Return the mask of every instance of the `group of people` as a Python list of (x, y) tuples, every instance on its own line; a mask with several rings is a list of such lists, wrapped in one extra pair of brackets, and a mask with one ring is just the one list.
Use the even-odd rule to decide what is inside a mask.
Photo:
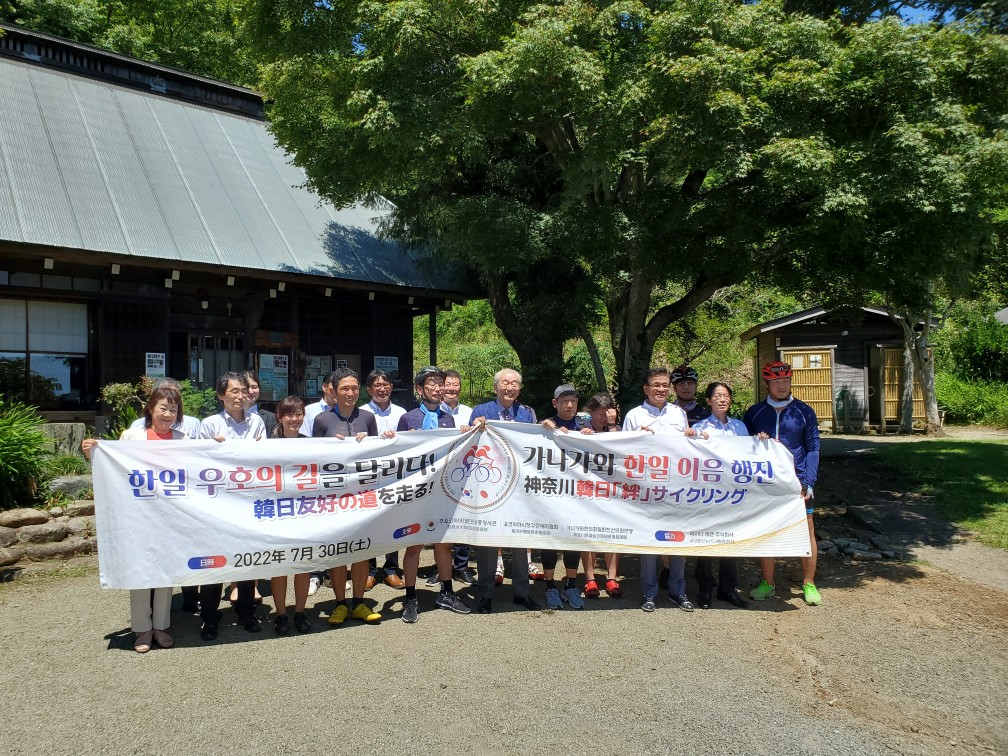
[[(461, 378), (458, 372), (428, 365), (413, 380), (419, 406), (409, 411), (391, 402), (393, 383), (386, 371), (374, 370), (364, 380), (371, 401), (359, 407), (360, 378), (354, 370), (341, 367), (324, 377), (320, 401), (307, 405), (297, 396), (288, 396), (277, 404), (275, 414), (258, 406), (259, 384), (254, 371), (224, 373), (215, 384), (221, 411), (202, 420), (184, 415), (178, 382), (164, 378), (155, 385), (140, 419), (120, 437), (126, 441), (178, 440), (188, 438), (213, 440), (318, 437), (361, 440), (369, 436), (393, 437), (395, 433), (452, 427), (464, 432), (489, 420), (539, 423), (535, 410), (519, 402), (523, 377), (513, 369), (502, 369), (494, 375), (494, 399), (472, 408), (460, 402)], [(697, 400), (698, 376), (693, 367), (653, 368), (645, 373), (643, 404), (627, 411), (620, 426), (615, 403), (609, 393), (597, 393), (586, 402), (580, 416), (578, 391), (567, 383), (556, 388), (552, 402), (554, 414), (540, 423), (551, 432), (592, 434), (626, 430), (697, 437), (752, 435), (781, 442), (791, 452), (806, 504), (812, 555), (803, 559), (803, 598), (811, 606), (822, 602), (814, 582), (817, 550), (812, 516), (819, 455), (818, 423), (813, 409), (791, 395), (792, 368), (784, 362), (770, 362), (761, 369), (769, 396), (748, 409), (741, 421), (728, 415), (733, 392), (725, 382), (711, 382), (705, 391), (706, 406)], [(387, 554), (380, 570), (375, 559), (356, 562), (348, 565), (331, 568), (328, 575), (337, 603), (327, 621), (338, 626), (350, 618), (372, 625), (381, 622), (381, 615), (366, 603), (363, 595), (379, 581), (405, 592), (401, 620), (416, 623), (419, 613), (416, 587), (422, 544), (405, 549), (400, 577), (398, 551)], [(597, 598), (601, 593), (595, 573), (596, 555), (590, 552), (562, 551), (565, 576), (560, 586), (555, 579), (558, 552), (543, 549), (541, 567), (532, 560), (531, 549), (515, 549), (511, 559), (513, 603), (531, 611), (542, 607), (530, 594), (531, 580), (544, 579), (547, 607), (583, 609), (585, 598)], [(436, 606), (465, 615), (473, 610), (453, 589), (454, 582), (474, 584), (477, 613), (492, 613), (494, 588), (505, 580), (501, 549), (478, 548), (475, 575), (471, 571), (469, 546), (448, 543), (434, 545), (435, 570), (426, 583), (438, 587)], [(144, 653), (156, 645), (167, 649), (174, 644), (169, 632), (172, 587), (130, 591), (131, 619), (136, 651)], [(690, 612), (696, 608), (686, 593), (685, 557), (663, 557), (663, 568), (659, 573), (657, 555), (641, 555), (642, 611), (655, 612), (660, 587), (666, 589), (673, 605)], [(749, 603), (739, 594), (736, 559), (699, 557), (696, 561), (697, 604), (709, 609), (714, 598), (744, 608)], [(183, 609), (201, 613), (201, 639), (211, 641), (218, 637), (223, 584), (183, 588)], [(229, 594), (241, 626), (248, 632), (259, 632), (256, 581), (238, 581)], [(313, 630), (306, 612), (307, 599), (323, 584), (322, 574), (295, 574), (293, 625), (301, 634)], [(280, 636), (291, 632), (286, 603), (288, 576), (276, 576), (269, 581), (275, 607), (274, 630)], [(748, 594), (757, 602), (775, 596), (774, 559), (761, 559), (761, 582)], [(622, 596), (616, 553), (606, 553), (604, 589), (610, 597)], [(81, 447), (89, 459), (97, 440), (86, 438)], [(586, 576), (583, 590), (576, 586), (579, 562)]]

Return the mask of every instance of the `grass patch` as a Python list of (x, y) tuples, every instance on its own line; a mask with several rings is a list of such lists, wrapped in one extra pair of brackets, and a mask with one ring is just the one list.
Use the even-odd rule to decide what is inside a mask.
[(43, 464), (42, 479), (47, 481), (57, 477), (68, 476), (87, 475), (90, 471), (90, 467), (83, 456), (76, 454), (59, 454), (47, 458)]
[(0, 598), (4, 597), (6, 592), (20, 586), (39, 586), (66, 579), (84, 577), (98, 574), (98, 565), (65, 565), (48, 569), (42, 569), (23, 571), (15, 566), (0, 569)]
[(977, 533), (980, 541), (991, 546), (1008, 549), (1008, 442), (988, 441), (925, 440), (917, 443), (879, 444), (875, 449), (876, 457), (896, 482), (906, 490), (932, 496), (937, 509), (952, 522)]

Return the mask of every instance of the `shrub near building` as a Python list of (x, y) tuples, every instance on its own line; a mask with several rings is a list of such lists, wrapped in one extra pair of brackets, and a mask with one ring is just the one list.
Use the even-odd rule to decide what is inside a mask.
[(45, 463), (50, 454), (48, 450), (48, 439), (42, 430), (43, 419), (34, 408), (18, 402), (7, 401), (0, 397), (0, 511), (27, 505), (34, 499), (37, 482), (44, 470)]

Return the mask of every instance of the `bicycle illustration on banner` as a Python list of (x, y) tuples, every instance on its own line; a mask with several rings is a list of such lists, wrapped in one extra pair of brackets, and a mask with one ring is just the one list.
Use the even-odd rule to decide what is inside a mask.
[(518, 476), (518, 462), (510, 445), (506, 443), (492, 427), (487, 426), (482, 430), (464, 437), (451, 449), (446, 457), (446, 463), (442, 469), (441, 482), (442, 490), (462, 508), (475, 512), (486, 512), (496, 507), (508, 497), (515, 486)]

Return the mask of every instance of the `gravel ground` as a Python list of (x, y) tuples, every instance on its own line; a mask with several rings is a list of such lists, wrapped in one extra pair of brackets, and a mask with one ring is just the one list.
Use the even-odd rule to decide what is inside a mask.
[[(437, 609), (421, 584), (421, 620), (411, 627), (398, 620), (401, 594), (381, 585), (368, 595), (385, 613), (383, 625), (329, 628), (324, 618), (333, 605), (332, 592), (323, 587), (310, 607), (319, 632), (275, 638), (270, 623), (255, 637), (232, 625), (234, 614), (227, 608), (219, 642), (207, 645), (198, 639), (198, 618), (182, 614), (176, 592), (172, 631), (178, 646), (141, 655), (132, 652), (126, 593), (100, 590), (93, 566), (0, 584), (0, 648), (4, 648), (0, 683), (8, 692), (0, 749), (13, 754), (202, 752), (381, 753), (543, 753), (879, 754), (1008, 753), (1008, 654), (1004, 648), (1008, 595), (925, 565), (891, 564), (849, 565), (835, 561), (822, 563), (824, 605), (814, 609), (801, 604), (796, 566), (781, 568), (782, 596), (747, 611), (725, 606), (687, 614), (662, 603), (650, 616), (636, 608), (637, 581), (630, 575), (627, 598), (591, 600), (585, 612), (530, 613), (511, 606), (509, 586), (498, 588), (493, 616), (458, 616)], [(627, 558), (627, 572), (636, 570), (636, 559)], [(743, 571), (744, 581), (756, 577), (751, 567)], [(542, 585), (532, 595), (542, 601)]]
[[(263, 632), (254, 636), (233, 625), (234, 613), (226, 608), (220, 639), (214, 645), (200, 642), (198, 618), (182, 614), (176, 592), (172, 630), (177, 648), (134, 654), (126, 593), (99, 589), (94, 558), (75, 559), (69, 572), (39, 566), (0, 586), (0, 681), (8, 700), (0, 725), (0, 754), (223, 753), (508, 753), (887, 754), (1008, 753), (1008, 552), (950, 541), (923, 562), (855, 562), (822, 557), (817, 581), (825, 600), (819, 608), (802, 605), (797, 560), (778, 568), (779, 598), (739, 611), (716, 601), (714, 609), (685, 614), (663, 601), (653, 615), (638, 610), (637, 559), (625, 558), (627, 598), (589, 600), (586, 612), (525, 612), (511, 606), (509, 585), (497, 589), (493, 616), (458, 616), (434, 608), (434, 593), (420, 584), (422, 614), (416, 626), (400, 622), (401, 594), (381, 585), (367, 595), (386, 617), (380, 628), (353, 624), (331, 630), (324, 619), (335, 603), (325, 587), (308, 604), (318, 632), (275, 638), (266, 598)], [(837, 437), (824, 440), (824, 457), (854, 454), (867, 443), (904, 441), (877, 437)], [(837, 496), (823, 502), (820, 525), (825, 530), (849, 524)], [(1007, 438), (1008, 434), (952, 429), (952, 437)], [(755, 564), (744, 563), (740, 577), (746, 586), (756, 583)], [(543, 602), (542, 585), (532, 595)]]

